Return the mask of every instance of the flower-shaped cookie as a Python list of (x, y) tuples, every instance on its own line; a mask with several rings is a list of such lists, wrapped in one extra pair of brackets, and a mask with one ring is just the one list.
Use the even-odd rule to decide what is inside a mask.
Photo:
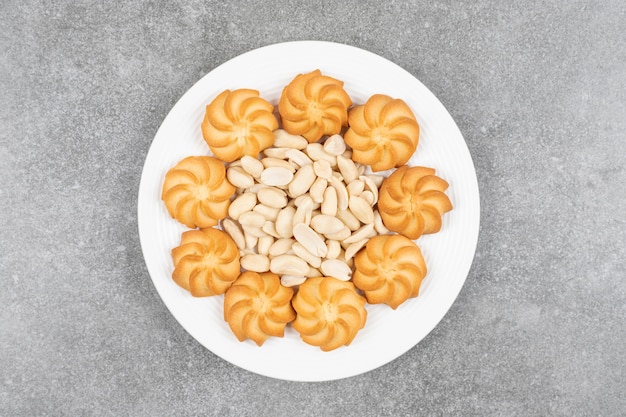
[(230, 198), (234, 193), (236, 189), (226, 178), (226, 172), (223, 162), (215, 158), (207, 156), (190, 156), (180, 161), (166, 173), (162, 193), (162, 198), (170, 215), (183, 224), (191, 228), (202, 228), (215, 226), (222, 218), (226, 217), (230, 203)]
[(281, 285), (279, 276), (270, 272), (260, 273), (247, 271), (242, 273), (225, 294), (224, 303), (224, 318), (239, 341), (243, 341), (247, 338), (251, 339), (260, 347), (270, 336), (283, 337), (285, 326), (295, 318), (295, 313), (291, 305), (291, 301), (293, 294), (293, 289)]
[(302, 339), (305, 343), (320, 347), (323, 352), (333, 350), (343, 345), (349, 345), (360, 329), (364, 327), (367, 316), (367, 312), (364, 306), (366, 302), (365, 298), (357, 293), (355, 285), (348, 281), (343, 281), (330, 277), (307, 278), (300, 286), (291, 303), (296, 311), (297, 315), (292, 327), (299, 332)]
[(283, 90), (279, 101), (278, 108), (283, 127), (288, 133), (302, 135), (311, 143), (318, 141), (322, 136), (337, 134), (341, 132), (342, 127), (347, 126), (348, 118), (347, 110), (352, 104), (352, 100), (343, 88), (343, 82), (322, 74), (319, 69), (309, 73), (297, 75)]
[(418, 296), (420, 285), (427, 271), (426, 265), (420, 249), (413, 241), (402, 235), (379, 235), (369, 240), (364, 248), (354, 258), (355, 270), (352, 279), (355, 286), (363, 291), (368, 302), (372, 304), (386, 304), (395, 309), (406, 300)]
[(260, 152), (271, 145), (274, 139), (272, 131), (278, 128), (278, 122), (273, 113), (274, 107), (267, 101), (260, 97), (258, 91), (249, 89), (239, 89), (234, 91), (226, 90), (221, 93), (207, 106), (204, 120), (202, 124), (202, 131), (204, 139), (215, 156), (224, 161), (231, 162), (245, 155), (257, 157)]
[(382, 171), (405, 164), (416, 150), (419, 139), (419, 126), (413, 113), (406, 103), (400, 99), (394, 99), (385, 95), (377, 94), (370, 97), (364, 105), (356, 106), (349, 111), (349, 123), (350, 127), (344, 136), (345, 141), (353, 150), (352, 158), (357, 162), (370, 165), (373, 171)]
[(399, 168), (383, 181), (379, 191), (378, 209), (384, 224), (389, 230), (402, 234), (412, 239), (417, 239), (423, 234), (436, 233), (442, 228), (442, 215), (452, 209), (452, 205), (448, 197), (444, 192), (448, 187), (448, 182), (435, 175), (435, 170), (427, 167), (409, 167), (405, 165)]
[(187, 290), (194, 296), (201, 297), (223, 294), (240, 274), (240, 259), (239, 250), (232, 238), (226, 233), (218, 229), (210, 228), (196, 230), (189, 230), (182, 234), (180, 245), (171, 250), (174, 264), (173, 279), (178, 285)]

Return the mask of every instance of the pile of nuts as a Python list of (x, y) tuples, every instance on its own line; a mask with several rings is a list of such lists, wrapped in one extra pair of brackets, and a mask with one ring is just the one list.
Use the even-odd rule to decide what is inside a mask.
[(222, 221), (222, 227), (234, 240), (240, 251), (242, 268), (259, 273), (270, 271), (280, 276), (283, 286), (297, 286), (310, 277), (327, 276), (346, 281), (351, 280), (354, 256), (373, 236), (389, 233), (375, 207), (378, 200), (378, 191), (385, 176), (366, 173), (366, 166), (355, 162), (341, 135), (330, 136), (322, 143), (310, 143), (303, 137), (279, 129), (274, 132), (274, 146), (264, 150), (259, 159), (247, 156), (230, 163), (227, 169), (227, 178), (238, 190), (228, 210), (229, 216)]

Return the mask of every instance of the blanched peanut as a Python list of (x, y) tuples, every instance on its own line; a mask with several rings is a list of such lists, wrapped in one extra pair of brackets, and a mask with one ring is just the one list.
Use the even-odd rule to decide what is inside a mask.
[(341, 174), (343, 177), (345, 182), (348, 184), (357, 179), (359, 175), (358, 171), (354, 163), (351, 159), (346, 158), (342, 156), (337, 156), (337, 165)]
[(238, 220), (241, 214), (251, 211), (257, 203), (257, 197), (255, 193), (245, 192), (237, 197), (230, 205), (228, 211), (229, 216), (234, 220)]
[(313, 165), (309, 164), (301, 167), (295, 174), (293, 179), (289, 185), (288, 189), (289, 191), (289, 195), (292, 199), (300, 196), (308, 192), (316, 178), (314, 170)]
[(323, 201), (324, 191), (326, 190), (328, 183), (326, 179), (318, 177), (314, 182), (309, 190), (309, 194), (312, 200), (316, 203), (322, 203)]
[(315, 161), (313, 164), (315, 174), (319, 177), (324, 179), (329, 180), (332, 175), (333, 171), (331, 166), (329, 162), (326, 160), (318, 160), (320, 161)]
[(270, 247), (272, 246), (275, 240), (274, 237), (270, 236), (265, 236), (267, 237), (261, 237), (258, 239), (257, 248), (258, 253), (262, 255), (268, 256)]
[(242, 214), (239, 218), (239, 222), (244, 228), (249, 226), (254, 227), (262, 227), (266, 220), (264, 216), (255, 212), (251, 211)]
[(243, 170), (241, 167), (235, 166), (227, 169), (226, 175), (229, 182), (236, 187), (244, 189), (249, 188), (254, 185), (254, 178)]
[(358, 230), (361, 226), (360, 222), (351, 211), (347, 210), (340, 210), (336, 213), (336, 217), (340, 220), (352, 231)]
[(372, 207), (362, 198), (354, 195), (349, 197), (349, 209), (354, 215), (361, 223), (368, 224), (373, 223), (374, 219), (374, 215)]
[(289, 206), (284, 208), (279, 212), (277, 217), (275, 221), (275, 225), (276, 231), (282, 238), (288, 238), (293, 236), (293, 221), (296, 211), (297, 210)]
[(288, 184), (292, 181), (293, 177), (293, 172), (285, 167), (277, 166), (273, 166), (264, 169), (260, 176), (260, 182), (265, 185), (272, 186), (284, 186)]
[(276, 240), (269, 249), (269, 254), (272, 258), (280, 255), (293, 253), (292, 246), (294, 241), (289, 238), (282, 238)]
[(265, 169), (273, 167), (280, 167), (285, 169), (291, 172), (292, 174), (295, 173), (296, 169), (292, 164), (285, 160), (280, 158), (266, 157), (260, 160), (263, 165)]
[(343, 229), (345, 225), (341, 220), (335, 217), (322, 214), (318, 214), (320, 215), (313, 216), (311, 220), (311, 226), (317, 233), (326, 235), (336, 233)]
[(280, 255), (271, 259), (270, 264), (270, 271), (276, 274), (281, 275), (287, 275), (304, 276), (309, 270), (309, 266), (307, 262), (295, 255)]
[(325, 151), (332, 155), (338, 156), (343, 154), (346, 150), (346, 145), (344, 140), (342, 136), (338, 134), (336, 134), (327, 138), (323, 145)]
[(268, 206), (276, 208), (284, 208), (287, 204), (287, 196), (284, 191), (274, 187), (263, 187), (257, 194), (257, 199), (262, 203)]
[(320, 268), (321, 272), (326, 276), (333, 277), (343, 281), (347, 281), (351, 278), (352, 272), (351, 268), (347, 264), (341, 260), (337, 259), (329, 259), (322, 262)]
[(313, 164), (313, 161), (303, 152), (299, 150), (295, 149), (291, 149), (284, 154), (288, 159), (290, 163), (295, 164), (301, 167), (308, 164)]
[(241, 166), (244, 171), (255, 178), (259, 178), (264, 168), (263, 164), (256, 158), (246, 155), (241, 158)]
[(335, 188), (337, 195), (337, 204), (339, 210), (345, 210), (348, 208), (349, 196), (347, 189), (343, 182), (339, 180), (336, 176), (332, 175), (330, 179), (330, 183), (333, 188)]
[(305, 247), (308, 251), (317, 256), (325, 257), (327, 253), (327, 248), (324, 239), (311, 228), (304, 223), (300, 223), (293, 226), (295, 227), (293, 229), (294, 238)]
[(297, 135), (290, 134), (282, 129), (278, 129), (273, 132), (274, 136), (274, 140), (273, 147), (284, 147), (302, 150), (308, 145), (308, 141), (304, 137)]
[(357, 179), (348, 184), (346, 188), (347, 188), (348, 194), (351, 196), (358, 196), (363, 192), (365, 187), (365, 183), (361, 180)]
[(281, 285), (285, 286), (286, 287), (291, 287), (300, 285), (306, 281), (307, 277), (303, 276), (286, 275), (282, 275), (280, 279), (281, 279)]
[(362, 249), (364, 245), (368, 242), (369, 239), (362, 239), (362, 240), (352, 243), (347, 246), (345, 250), (344, 257), (345, 260), (352, 258), (358, 251)]
[(240, 258), (241, 267), (247, 270), (261, 273), (269, 271), (270, 265), (270, 261), (268, 257), (264, 255), (260, 254), (248, 254)]
[(279, 159), (285, 159), (286, 157), (286, 153), (293, 148), (283, 147), (271, 147), (264, 150), (263, 153), (266, 157), (274, 158)]
[(242, 250), (246, 248), (246, 243), (245, 238), (243, 232), (237, 223), (229, 218), (222, 219), (222, 226), (225, 231), (229, 234), (239, 249)]
[(337, 212), (337, 193), (334, 187), (327, 187), (325, 191), (324, 190), (323, 200), (321, 204), (321, 213), (331, 216), (335, 216)]

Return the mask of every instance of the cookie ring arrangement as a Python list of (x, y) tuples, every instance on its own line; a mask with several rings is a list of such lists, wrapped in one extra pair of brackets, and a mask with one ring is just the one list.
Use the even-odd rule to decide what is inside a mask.
[[(341, 82), (316, 70), (306, 74), (298, 74), (283, 90), (276, 109), (253, 89), (225, 90), (208, 105), (201, 128), (206, 144), (223, 167), (212, 172), (189, 172), (173, 176), (174, 166), (165, 176), (180, 178), (181, 185), (169, 180), (164, 184), (162, 198), (173, 218), (205, 218), (203, 208), (218, 206), (211, 217), (220, 223), (211, 225), (184, 224), (189, 228), (223, 230), (227, 244), (196, 254), (186, 242), (171, 250), (174, 256), (184, 244), (195, 266), (194, 276), (180, 281), (210, 274), (205, 271), (229, 271), (224, 292), (224, 318), (240, 342), (249, 338), (260, 346), (269, 337), (282, 337), (285, 326), (292, 326), (304, 342), (326, 351), (349, 345), (367, 322), (366, 304), (384, 304), (393, 309), (419, 295), (419, 286), (428, 270), (415, 239), (423, 234), (436, 233), (442, 226), (441, 217), (453, 208), (445, 192), (449, 184), (429, 167), (409, 167), (405, 164), (416, 150), (419, 139), (419, 125), (409, 106), (402, 99), (376, 94), (362, 104), (353, 104)], [(250, 296), (233, 302), (235, 294)], [(178, 217), (168, 207), (180, 207)], [(185, 188), (185, 193), (170, 191), (178, 188)], [(265, 292), (265, 281), (272, 283)], [(233, 268), (236, 259), (240, 270)]]

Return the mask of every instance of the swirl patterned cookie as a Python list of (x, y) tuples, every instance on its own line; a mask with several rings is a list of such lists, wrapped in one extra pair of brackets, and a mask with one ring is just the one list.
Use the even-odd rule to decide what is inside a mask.
[(259, 96), (259, 92), (251, 89), (239, 89), (234, 91), (226, 90), (221, 93), (207, 106), (205, 116), (201, 126), (204, 139), (215, 156), (226, 162), (231, 162), (244, 156), (251, 156), (256, 158), (262, 150), (272, 145), (274, 139), (273, 131), (278, 128), (278, 121), (273, 113), (274, 107), (267, 101)]
[(370, 97), (364, 105), (356, 106), (349, 111), (349, 128), (344, 137), (345, 141), (353, 150), (352, 160), (361, 163), (370, 165), (373, 171), (381, 171), (400, 166), (406, 163), (415, 151), (418, 145), (420, 129), (413, 112), (402, 99), (394, 99), (386, 95), (377, 94)]
[(247, 271), (242, 273), (227, 291), (224, 298), (224, 318), (239, 341), (250, 338), (260, 347), (270, 336), (283, 337), (286, 325), (295, 319), (295, 313), (291, 305), (291, 301), (294, 290), (281, 285), (279, 276), (270, 272), (260, 273)]
[(297, 75), (283, 90), (279, 101), (278, 108), (283, 128), (289, 133), (303, 136), (311, 143), (318, 141), (325, 135), (331, 135), (340, 133), (343, 127), (347, 126), (348, 118), (347, 110), (352, 104), (351, 98), (343, 88), (343, 82), (329, 76), (323, 75), (319, 69), (309, 73)]
[(174, 263), (173, 280), (181, 287), (189, 291), (194, 297), (203, 297), (223, 294), (240, 274), (240, 259), (239, 250), (232, 238), (227, 233), (215, 228), (185, 231), (182, 235), (180, 245), (171, 250)]
[(227, 216), (231, 197), (237, 189), (226, 179), (226, 170), (222, 161), (209, 156), (191, 156), (183, 159), (166, 173), (161, 196), (170, 215), (176, 220), (190, 228), (203, 228), (215, 226), (219, 221)]
[(383, 181), (379, 191), (378, 209), (384, 224), (389, 230), (402, 234), (411, 239), (417, 239), (423, 234), (437, 233), (441, 228), (443, 214), (453, 209), (449, 198), (444, 192), (448, 187), (448, 183), (443, 179), (435, 175), (435, 170), (427, 167), (409, 167), (405, 165), (399, 168)]
[(371, 304), (386, 304), (395, 309), (409, 298), (417, 297), (421, 283), (427, 272), (427, 268), (420, 249), (413, 241), (402, 235), (379, 235), (369, 240), (364, 249), (357, 254), (354, 261), (355, 269), (352, 280), (355, 286), (364, 292), (367, 301)]
[(330, 351), (352, 342), (359, 330), (363, 328), (366, 322), (367, 312), (364, 306), (366, 302), (365, 298), (358, 294), (353, 283), (330, 277), (316, 277), (307, 279), (301, 286), (291, 302), (297, 314), (292, 326), (298, 332), (305, 343), (319, 347), (323, 351)]

